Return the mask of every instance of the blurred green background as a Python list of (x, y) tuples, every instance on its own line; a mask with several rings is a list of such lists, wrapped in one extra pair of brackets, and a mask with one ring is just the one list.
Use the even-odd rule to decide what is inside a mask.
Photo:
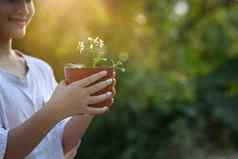
[(126, 73), (118, 72), (118, 92), (115, 103), (110, 112), (96, 119), (89, 129), (80, 147), (76, 158), (81, 159), (95, 158), (100, 159), (189, 159), (203, 159), (217, 154), (225, 156), (236, 151), (238, 147), (238, 27), (238, 3), (233, 0), (96, 0), (43, 0), (36, 1), (37, 13), (29, 28), (28, 33), (23, 41), (16, 41), (15, 46), (29, 54), (43, 59), (53, 66), (58, 82), (63, 79), (63, 68), (66, 63), (80, 61), (78, 54), (75, 50), (78, 40), (83, 40), (90, 36), (94, 37), (99, 36), (103, 39), (111, 56), (117, 56), (125, 62)]

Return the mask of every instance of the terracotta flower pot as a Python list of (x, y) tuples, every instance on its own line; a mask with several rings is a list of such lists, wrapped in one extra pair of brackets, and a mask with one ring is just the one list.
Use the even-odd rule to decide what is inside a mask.
[[(67, 85), (73, 82), (80, 80), (89, 76), (96, 73), (103, 71), (107, 71), (109, 73), (105, 77), (92, 84), (92, 85), (101, 81), (112, 78), (116, 78), (116, 75), (113, 68), (75, 68), (65, 67), (64, 69), (65, 81)], [(91, 94), (91, 96), (95, 96), (103, 94), (110, 91), (111, 92), (113, 93), (112, 97), (102, 102), (96, 104), (90, 105), (88, 106), (94, 107), (98, 107), (111, 106), (113, 103), (113, 99), (111, 99), (115, 96), (116, 92), (115, 88), (116, 84), (116, 81), (113, 81), (113, 84), (93, 94)]]

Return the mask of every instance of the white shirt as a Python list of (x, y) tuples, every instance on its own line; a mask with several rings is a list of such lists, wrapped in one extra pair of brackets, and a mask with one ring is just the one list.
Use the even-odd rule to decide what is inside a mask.
[[(17, 52), (19, 56), (23, 58), (28, 69), (26, 79), (22, 79), (10, 73), (5, 70), (0, 68), (0, 159), (3, 159), (5, 154), (9, 130), (17, 127), (28, 119), (44, 105), (49, 99), (51, 95), (57, 84), (51, 67), (47, 63), (40, 59)], [(64, 157), (62, 143), (62, 138), (64, 127), (69, 118), (68, 118), (58, 123), (54, 128), (53, 127), (47, 135), (34, 149), (25, 159), (63, 159)], [(24, 146), (23, 144), (18, 146)]]

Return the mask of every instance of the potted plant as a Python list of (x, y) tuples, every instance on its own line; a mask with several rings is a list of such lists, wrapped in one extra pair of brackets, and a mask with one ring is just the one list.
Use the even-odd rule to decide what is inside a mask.
[[(66, 84), (69, 84), (75, 81), (80, 80), (98, 72), (102, 71), (106, 71), (108, 72), (107, 76), (92, 84), (111, 78), (116, 78), (116, 70), (120, 70), (124, 72), (125, 70), (126, 69), (122, 67), (122, 62), (120, 61), (115, 61), (112, 59), (106, 58), (105, 54), (104, 45), (104, 41), (100, 38), (98, 37), (94, 38), (88, 37), (87, 41), (78, 41), (77, 52), (79, 52), (81, 56), (82, 55), (86, 56), (89, 60), (83, 64), (71, 64), (73, 63), (67, 64), (64, 68), (64, 72)], [(102, 102), (95, 104), (89, 106), (96, 107), (111, 106), (113, 103), (112, 98), (115, 96), (116, 92), (115, 88), (116, 84), (115, 80), (112, 85), (109, 86), (104, 89), (99, 91), (94, 94), (92, 94), (92, 96), (99, 95), (105, 93), (109, 91), (113, 93), (113, 97)]]

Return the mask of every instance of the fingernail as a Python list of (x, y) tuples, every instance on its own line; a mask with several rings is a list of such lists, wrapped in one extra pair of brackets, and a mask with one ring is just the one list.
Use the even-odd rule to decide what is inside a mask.
[(109, 110), (108, 106), (103, 107), (104, 110), (107, 111)]
[(107, 73), (107, 71), (103, 71), (99, 74), (104, 75), (108, 74)]
[(112, 94), (112, 92), (107, 92), (107, 94), (106, 92), (107, 96), (111, 96)]
[(105, 81), (109, 84), (110, 84), (114, 81), (111, 79), (109, 79)]

